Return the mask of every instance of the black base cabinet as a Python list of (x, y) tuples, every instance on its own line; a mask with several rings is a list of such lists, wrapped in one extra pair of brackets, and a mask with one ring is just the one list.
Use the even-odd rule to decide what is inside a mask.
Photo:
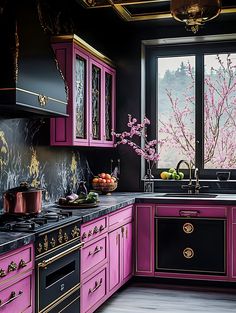
[(226, 275), (226, 219), (197, 218), (159, 217), (155, 219), (156, 234), (155, 239), (155, 248), (156, 254), (155, 265), (156, 271), (161, 272), (178, 272), (200, 274)]

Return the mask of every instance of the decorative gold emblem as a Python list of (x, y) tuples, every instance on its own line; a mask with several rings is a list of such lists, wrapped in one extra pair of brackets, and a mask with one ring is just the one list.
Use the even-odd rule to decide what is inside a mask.
[(67, 233), (65, 231), (64, 236), (64, 241), (67, 242), (69, 238)]
[(0, 278), (7, 276), (6, 275), (6, 273), (4, 269), (0, 268)]
[(193, 249), (192, 249), (188, 247), (184, 249), (183, 252), (183, 256), (188, 259), (193, 258), (194, 254), (194, 253)]
[(44, 105), (45, 107), (48, 101), (48, 97), (44, 95), (38, 95), (38, 99), (39, 103), (43, 108)]
[(183, 231), (188, 234), (192, 233), (194, 230), (194, 226), (190, 223), (185, 223), (183, 226)]
[(37, 249), (38, 253), (42, 253), (43, 247), (42, 243), (39, 243)]
[(19, 268), (23, 268), (27, 266), (26, 260), (25, 262), (22, 258), (19, 263), (19, 267), (18, 265)]
[(79, 237), (80, 233), (80, 231), (78, 227), (76, 226), (75, 226), (71, 233), (72, 238)]
[(44, 251), (47, 251), (49, 246), (48, 237), (49, 236), (45, 235), (44, 240), (44, 241), (43, 245)]
[(59, 229), (58, 240), (58, 241), (61, 245), (63, 241), (63, 236), (62, 229)]
[(50, 242), (50, 246), (53, 248), (56, 246), (56, 242), (54, 238), (52, 237)]

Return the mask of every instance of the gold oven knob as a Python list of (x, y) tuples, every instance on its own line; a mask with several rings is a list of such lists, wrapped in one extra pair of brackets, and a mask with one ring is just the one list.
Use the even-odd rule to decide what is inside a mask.
[(37, 249), (38, 253), (42, 253), (43, 247), (42, 243), (39, 243)]
[(65, 231), (64, 236), (64, 241), (67, 242), (69, 238), (67, 233)]
[(8, 268), (8, 272), (11, 272), (16, 270), (17, 268), (17, 264), (16, 263), (12, 261), (9, 265)]
[(48, 241), (48, 236), (46, 235), (45, 234), (44, 241), (43, 245), (44, 251), (48, 251), (49, 242)]
[(78, 227), (76, 226), (74, 226), (73, 231), (72, 229), (71, 234), (72, 238), (79, 237), (80, 233), (80, 231)]

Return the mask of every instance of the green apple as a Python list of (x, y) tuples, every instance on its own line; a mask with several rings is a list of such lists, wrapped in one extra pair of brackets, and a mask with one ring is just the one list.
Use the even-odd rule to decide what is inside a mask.
[(170, 168), (169, 171), (169, 173), (175, 173), (176, 172), (175, 168)]
[(182, 180), (184, 177), (184, 173), (183, 172), (179, 172), (180, 179)]

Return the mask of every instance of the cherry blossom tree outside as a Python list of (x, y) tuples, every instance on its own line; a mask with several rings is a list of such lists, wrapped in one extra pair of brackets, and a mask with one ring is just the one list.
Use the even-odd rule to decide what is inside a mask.
[[(160, 160), (158, 164), (158, 168), (166, 168), (175, 166), (179, 159), (185, 158), (195, 164), (195, 67), (195, 56), (185, 56), (183, 57), (161, 58), (158, 59), (158, 136), (162, 143), (162, 148), (160, 151)], [(213, 55), (204, 55), (204, 62), (205, 66), (204, 73), (204, 168), (208, 169), (213, 168), (220, 168), (231, 169), (236, 168), (236, 141), (235, 141), (236, 127), (236, 54), (215, 54)]]

